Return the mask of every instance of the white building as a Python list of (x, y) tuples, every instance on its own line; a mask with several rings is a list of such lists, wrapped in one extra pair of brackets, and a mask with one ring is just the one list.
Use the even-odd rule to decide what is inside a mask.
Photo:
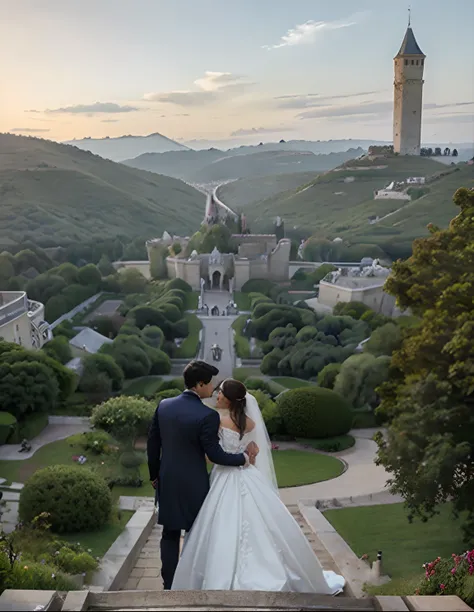
[(357, 268), (341, 268), (334, 272), (329, 273), (319, 284), (319, 290), (318, 303), (324, 308), (333, 308), (338, 302), (362, 302), (376, 312), (388, 316), (397, 316), (399, 312), (395, 304), (395, 297), (384, 292), (383, 288), (391, 270), (378, 265), (377, 259), (369, 266), (361, 266)]
[(27, 298), (26, 291), (7, 292), (0, 292), (0, 339), (18, 344), (28, 349), (40, 349), (47, 342), (53, 338), (50, 326), (44, 319), (44, 304)]

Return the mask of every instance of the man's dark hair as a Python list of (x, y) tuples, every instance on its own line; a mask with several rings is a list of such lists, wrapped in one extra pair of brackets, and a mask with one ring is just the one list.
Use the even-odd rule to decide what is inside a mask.
[(219, 370), (214, 366), (203, 361), (195, 360), (189, 363), (185, 368), (183, 374), (185, 386), (189, 389), (195, 388), (200, 383), (207, 384), (211, 382), (212, 378), (218, 374)]

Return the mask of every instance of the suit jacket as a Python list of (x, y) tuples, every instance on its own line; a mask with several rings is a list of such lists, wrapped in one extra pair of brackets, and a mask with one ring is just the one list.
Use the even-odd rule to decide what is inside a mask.
[(150, 480), (158, 479), (157, 497), (159, 506), (158, 523), (169, 529), (190, 530), (209, 491), (209, 475), (207, 469), (206, 454), (214, 464), (229, 466), (243, 466), (245, 462), (245, 455), (226, 453), (220, 446), (218, 435), (220, 423), (219, 414), (214, 410), (205, 406), (197, 395), (191, 392), (184, 392), (179, 397), (162, 400), (156, 410), (149, 433), (147, 448)]

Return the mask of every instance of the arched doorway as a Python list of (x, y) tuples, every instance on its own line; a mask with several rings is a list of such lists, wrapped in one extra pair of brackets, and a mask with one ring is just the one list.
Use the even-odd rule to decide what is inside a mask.
[(212, 277), (212, 289), (217, 289), (218, 291), (221, 287), (221, 272), (217, 270), (213, 272)]

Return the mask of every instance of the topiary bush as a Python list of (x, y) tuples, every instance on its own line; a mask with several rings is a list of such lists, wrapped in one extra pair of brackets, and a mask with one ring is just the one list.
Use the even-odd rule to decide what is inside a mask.
[(349, 403), (334, 391), (317, 387), (292, 389), (279, 397), (278, 402), (286, 429), (289, 435), (304, 438), (324, 438), (333, 437), (345, 434), (350, 430), (352, 423), (352, 414)]
[(27, 481), (20, 495), (19, 514), (21, 520), (28, 523), (41, 513), (48, 512), (52, 530), (58, 533), (62, 533), (97, 530), (109, 520), (112, 507), (112, 500), (110, 491), (104, 479), (86, 468), (77, 466), (56, 465), (39, 470)]
[(101, 429), (112, 435), (116, 439), (124, 446), (132, 448), (136, 437), (142, 435), (146, 435), (152, 420), (156, 407), (155, 403), (139, 397), (129, 396), (120, 396), (111, 399), (94, 408), (92, 413), (91, 422), (94, 427)]

